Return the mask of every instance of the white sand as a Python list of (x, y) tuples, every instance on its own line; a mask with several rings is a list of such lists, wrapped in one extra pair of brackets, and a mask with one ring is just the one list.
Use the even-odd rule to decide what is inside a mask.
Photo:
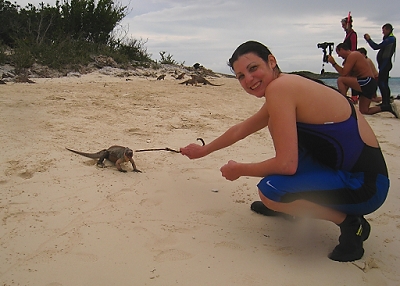
[(399, 285), (400, 238), (400, 121), (389, 114), (379, 114), (367, 117), (378, 137), (386, 158), (391, 178), (391, 187), (388, 199), (380, 209), (367, 217), (372, 227), (371, 237), (365, 242), (365, 256), (357, 263), (340, 263), (329, 260), (327, 256), (337, 243), (339, 230), (333, 223), (305, 219), (297, 223), (278, 218), (263, 217), (249, 211), (250, 203), (257, 198), (256, 184), (260, 179), (243, 177), (233, 183), (220, 176), (219, 168), (230, 159), (246, 162), (262, 160), (274, 154), (269, 132), (265, 129), (231, 147), (198, 160), (190, 160), (179, 154), (164, 151), (135, 153), (134, 157), (137, 167), (144, 173), (120, 173), (111, 163), (104, 169), (96, 167), (96, 161), (68, 152), (65, 147), (87, 152), (95, 152), (113, 145), (122, 145), (135, 149), (168, 147), (176, 150), (201, 137), (208, 142), (232, 125), (249, 116), (261, 106), (264, 101), (245, 94), (235, 79), (220, 78), (209, 81), (225, 84), (219, 87), (207, 86), (196, 87), (181, 85), (172, 78), (162, 81), (140, 78), (120, 78), (93, 73), (80, 78), (34, 79), (37, 84), (21, 84), (9, 83), (0, 86), (0, 141), (1, 145), (0, 168), (0, 285), (289, 285)]

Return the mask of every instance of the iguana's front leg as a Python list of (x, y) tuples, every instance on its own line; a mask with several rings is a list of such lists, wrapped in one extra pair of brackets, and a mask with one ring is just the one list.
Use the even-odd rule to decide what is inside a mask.
[(133, 172), (141, 172), (139, 173), (143, 172), (138, 169), (137, 168), (132, 158), (129, 159), (129, 160), (131, 163), (133, 168)]
[(121, 158), (122, 159), (118, 159), (115, 163), (116, 167), (118, 170), (118, 171), (126, 173), (127, 171), (122, 169), (121, 164), (122, 163), (125, 161)]

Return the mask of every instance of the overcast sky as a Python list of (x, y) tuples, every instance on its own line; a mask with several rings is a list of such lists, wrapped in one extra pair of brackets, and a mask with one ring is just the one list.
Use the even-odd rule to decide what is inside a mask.
[[(335, 46), (343, 40), (345, 35), (340, 22), (350, 11), (353, 18), (353, 27), (358, 35), (358, 47), (365, 47), (370, 58), (376, 63), (376, 51), (372, 50), (363, 38), (364, 33), (369, 33), (374, 41), (378, 43), (382, 41), (382, 24), (391, 23), (394, 28), (394, 35), (400, 37), (400, 0), (371, 0), (357, 1), (339, 0), (333, 1), (309, 0), (251, 0), (245, 1), (227, 0), (117, 0), (115, 2), (128, 7), (129, 14), (121, 21), (119, 29), (128, 33), (132, 38), (141, 39), (146, 42), (145, 46), (154, 60), (160, 60), (159, 52), (164, 51), (172, 56), (178, 62), (190, 66), (197, 62), (208, 68), (218, 72), (231, 73), (226, 63), (238, 45), (248, 40), (257, 40), (268, 46), (277, 59), (280, 67), (284, 72), (308, 70), (319, 74), (322, 66), (322, 50), (316, 47), (319, 42), (334, 42)], [(390, 75), (400, 77), (400, 55), (398, 55)], [(26, 3), (38, 4), (40, 0), (16, 0), (21, 7)], [(325, 64), (325, 71), (336, 71), (329, 65)], [(56, 0), (42, 1), (53, 6)], [(342, 62), (334, 52), (334, 56), (338, 62)]]

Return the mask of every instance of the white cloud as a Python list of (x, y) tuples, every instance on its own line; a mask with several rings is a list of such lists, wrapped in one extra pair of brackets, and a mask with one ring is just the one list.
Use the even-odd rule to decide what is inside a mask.
[[(367, 47), (370, 57), (374, 60), (376, 52), (369, 49), (363, 38), (363, 34), (367, 32), (377, 41), (381, 40), (381, 26), (389, 20), (379, 18), (379, 11), (388, 12), (383, 9), (377, 9), (383, 4), (367, 3), (361, 8), (354, 4), (352, 8), (347, 1), (336, 1), (334, 6), (324, 7), (320, 1), (307, 1), (212, 1), (162, 1), (169, 3), (169, 7), (163, 10), (159, 10), (136, 17), (126, 17), (125, 22), (130, 23), (132, 37), (148, 39), (147, 49), (157, 59), (159, 51), (166, 50), (173, 55), (176, 60), (183, 61), (188, 65), (198, 62), (209, 68), (223, 72), (229, 72), (226, 62), (235, 48), (241, 43), (251, 39), (260, 41), (267, 45), (276, 56), (281, 67), (285, 71), (300, 70), (310, 70), (314, 72), (319, 72), (322, 64), (322, 51), (317, 48), (317, 43), (327, 41), (337, 44), (344, 39), (344, 32), (341, 27), (340, 20), (347, 15), (348, 11), (353, 9), (354, 26), (358, 34), (359, 46)], [(391, 75), (400, 75), (400, 67), (395, 66)], [(392, 24), (400, 27), (400, 23), (397, 18)], [(386, 1), (393, 4), (398, 6), (396, 1)], [(326, 70), (334, 70), (327, 66)]]

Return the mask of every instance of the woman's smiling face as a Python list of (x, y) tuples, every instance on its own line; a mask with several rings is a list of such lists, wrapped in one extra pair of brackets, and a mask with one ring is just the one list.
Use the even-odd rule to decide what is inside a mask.
[(273, 80), (274, 76), (273, 69), (276, 65), (275, 59), (272, 55), (268, 56), (268, 63), (266, 62), (260, 57), (254, 53), (248, 53), (238, 57), (238, 58), (233, 64), (233, 69), (241, 85), (246, 92), (260, 98), (264, 97), (266, 88), (271, 81)]

